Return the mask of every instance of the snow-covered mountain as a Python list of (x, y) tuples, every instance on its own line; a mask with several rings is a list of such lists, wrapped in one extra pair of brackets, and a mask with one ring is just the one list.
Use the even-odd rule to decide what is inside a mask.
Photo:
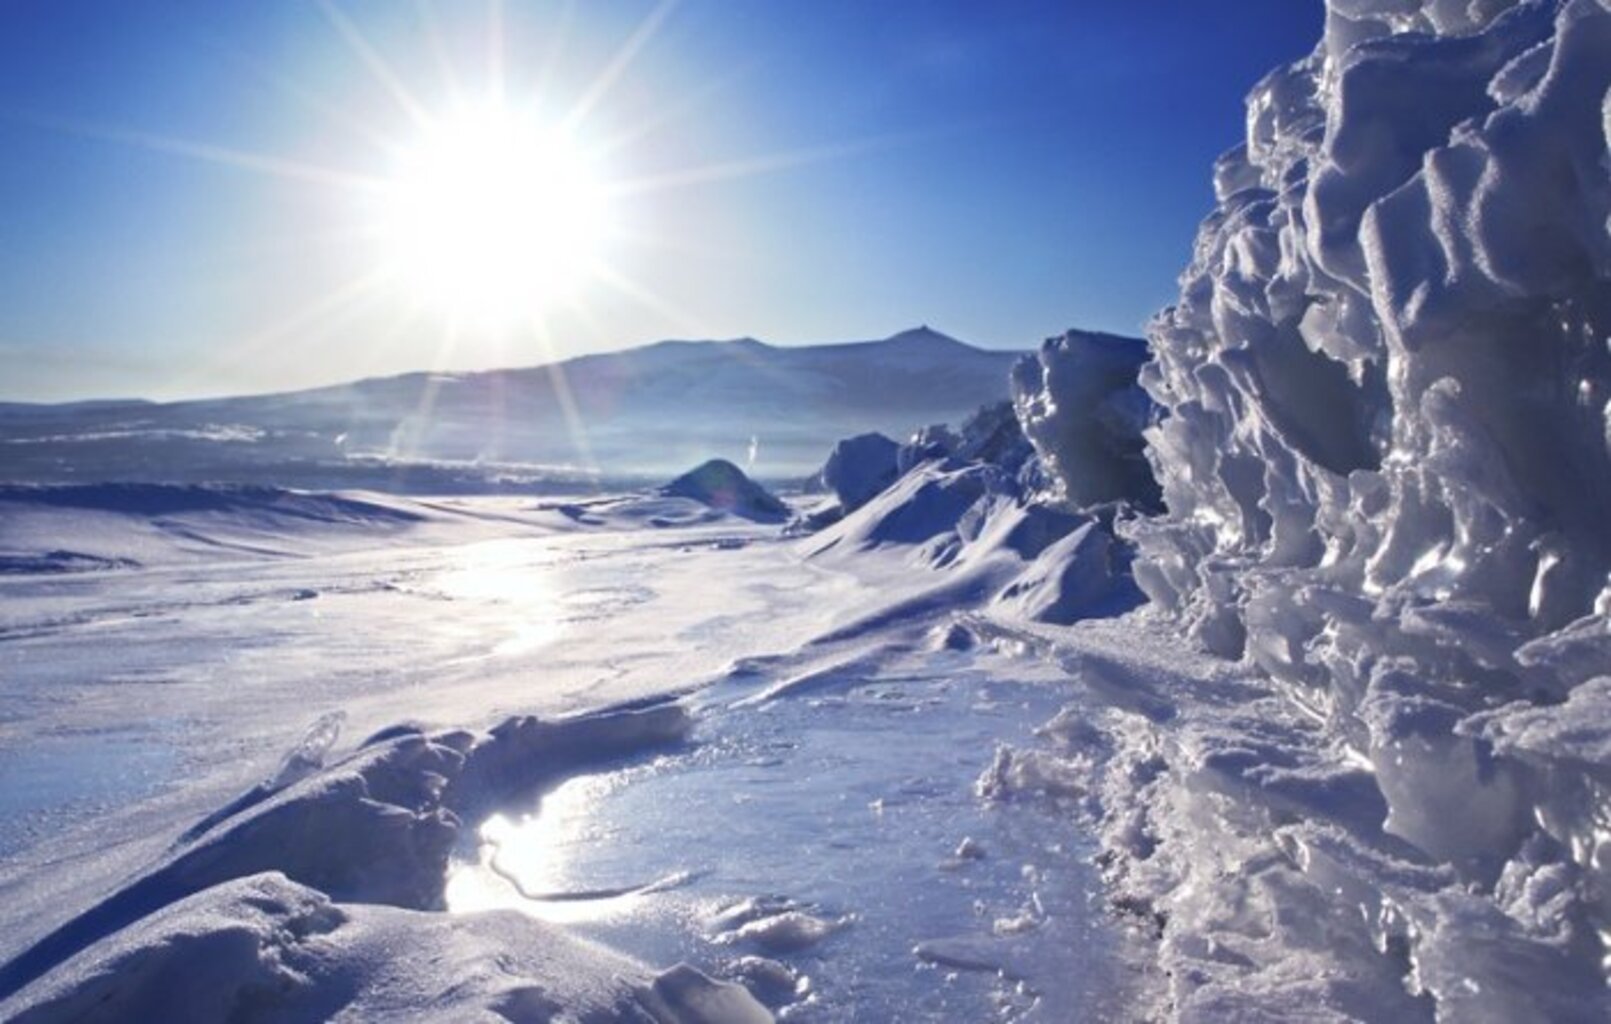
[(712, 457), (729, 458), (768, 478), (806, 475), (839, 437), (870, 430), (901, 437), (929, 423), (959, 420), (977, 406), (1006, 398), (1008, 369), (1019, 353), (978, 349), (923, 326), (877, 341), (782, 347), (747, 338), (733, 341), (671, 341), (532, 367), (472, 373), (413, 373), (297, 392), (170, 403), (91, 402), (54, 405), (0, 404), (0, 479), (50, 482), (93, 479), (185, 481), (229, 480), (311, 486), (366, 486), (386, 489), (453, 490), (504, 477), (529, 478), (535, 466), (599, 472), (613, 476), (666, 476)]

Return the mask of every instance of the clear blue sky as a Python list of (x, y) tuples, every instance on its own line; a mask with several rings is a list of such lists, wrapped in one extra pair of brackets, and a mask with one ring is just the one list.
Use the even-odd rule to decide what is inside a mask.
[[(0, 398), (35, 400), (134, 395), (162, 398), (279, 389), (438, 365), (458, 369), (522, 363), (669, 337), (756, 337), (780, 343), (879, 337), (922, 321), (981, 346), (1024, 347), (1071, 326), (1135, 333), (1170, 298), (1198, 220), (1210, 208), (1210, 162), (1241, 137), (1244, 93), (1271, 66), (1306, 54), (1320, 34), (1320, 0), (1063, 0), (1056, 2), (693, 0), (666, 6), (637, 0), (537, 3), (282, 2), (10, 0), (0, 12)], [(560, 119), (591, 96), (575, 135), (596, 160), (601, 181), (648, 183), (613, 200), (608, 280), (583, 283), (566, 304), (542, 311), (542, 328), (461, 326), (447, 345), (445, 317), (395, 285), (342, 290), (376, 261), (371, 209), (349, 181), (385, 178), (420, 129), (408, 106), (432, 116), (501, 82), (505, 98)]]

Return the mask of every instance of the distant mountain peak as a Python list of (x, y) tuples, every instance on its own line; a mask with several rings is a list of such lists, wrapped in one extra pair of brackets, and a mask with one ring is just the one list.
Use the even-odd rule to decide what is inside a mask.
[(885, 339), (886, 342), (908, 344), (942, 344), (965, 347), (971, 347), (957, 339), (931, 328), (926, 323), (918, 326), (901, 331)]

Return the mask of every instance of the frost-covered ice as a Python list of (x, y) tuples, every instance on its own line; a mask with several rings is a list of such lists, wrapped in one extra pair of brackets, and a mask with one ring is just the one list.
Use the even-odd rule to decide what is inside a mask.
[[(1520, 3), (1425, 0), (1330, 0), (1324, 41), (1310, 58), (1271, 73), (1249, 97), (1247, 138), (1215, 166), (1216, 209), (1203, 226), (1176, 305), (1156, 318), (1143, 385), (1161, 409), (1146, 437), (1168, 515), (1120, 524), (1138, 547), (1135, 582), (1202, 647), (1267, 672), (1276, 688), (1239, 708), (1215, 708), (1211, 691), (1144, 688), (1169, 720), (1112, 723), (1103, 740), (1149, 768), (1139, 781), (1117, 779), (1110, 809), (1116, 883), (1159, 916), (1177, 1011), (1185, 1017), (1318, 1016), (1463, 1021), (1606, 1020), (1611, 898), (1603, 682), (1611, 633), (1611, 251), (1607, 121), (1611, 106), (1611, 7), (1600, 0)], [(1086, 462), (1083, 448), (1057, 435), (1056, 419), (1082, 392), (1048, 372), (1018, 383), (1027, 431), (1054, 470)]]

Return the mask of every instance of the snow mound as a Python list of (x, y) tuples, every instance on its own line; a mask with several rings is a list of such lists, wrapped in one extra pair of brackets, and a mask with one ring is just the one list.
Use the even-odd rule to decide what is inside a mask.
[[(513, 911), (454, 917), (359, 904), (341, 904), (278, 873), (263, 873), (220, 884), (163, 909), (75, 959), (23, 996), (0, 1005), (8, 1020), (30, 1024), (64, 1020), (90, 1022), (159, 1021), (386, 1019), (441, 1021), (647, 1020), (667, 1024), (748, 1024), (773, 1018), (738, 985), (718, 983), (686, 965), (655, 975), (643, 965), (573, 938), (557, 928)], [(410, 964), (407, 981), (397, 978), (397, 963)]]
[(822, 484), (836, 496), (842, 509), (848, 512), (860, 507), (887, 487), (897, 477), (897, 456), (902, 447), (888, 437), (877, 433), (867, 433), (839, 441), (834, 447), (820, 473)]
[(507, 801), (519, 799), (586, 764), (681, 741), (692, 727), (688, 712), (678, 704), (661, 702), (606, 710), (550, 721), (526, 717), (509, 719), (483, 735), (461, 730), (429, 734), (409, 726), (387, 731), (327, 768), (315, 769), (338, 724), (323, 719), (289, 757), (277, 776), (189, 830), (166, 858), (0, 967), (0, 1000), (55, 975), (63, 963), (95, 950), (135, 924), (181, 901), (248, 876), (276, 873), (333, 900), (427, 911), (442, 911), (448, 862), (466, 820), (474, 820)]
[(358, 493), (321, 493), (252, 486), (104, 483), (73, 485), (0, 485), (0, 574), (80, 572), (129, 568), (227, 554), (237, 557), (280, 557), (307, 553), (348, 541), (404, 532), (438, 516), (426, 506), (401, 499)]
[(783, 522), (791, 511), (786, 505), (748, 477), (732, 462), (714, 458), (677, 478), (660, 490), (663, 496), (690, 499), (716, 510), (757, 522)]
[(951, 461), (920, 466), (849, 516), (809, 539), (806, 551), (817, 555), (837, 548), (844, 552), (862, 552), (886, 545), (916, 545), (953, 533), (966, 512), (988, 493), (1002, 492), (1006, 482), (997, 468), (985, 465), (966, 466)]
[(1120, 552), (1120, 546), (1099, 521), (1091, 520), (1082, 524), (1041, 551), (1016, 579), (1002, 590), (997, 599), (998, 609), (1031, 621), (1067, 625), (1094, 614), (1117, 613), (1135, 606), (1140, 596), (1130, 581), (1127, 558)]
[(965, 463), (950, 458), (922, 463), (857, 511), (802, 542), (804, 555), (814, 558), (847, 558), (879, 551), (901, 556), (905, 567), (936, 573), (935, 585), (846, 625), (822, 638), (833, 642), (905, 622), (920, 622), (966, 607), (989, 607), (993, 613), (1012, 619), (1068, 624), (1086, 617), (1117, 614), (1134, 607), (1141, 597), (1129, 579), (1129, 555), (1111, 535), (1111, 522), (1075, 515), (1025, 496), (1016, 477), (992, 462)]
[[(1164, 862), (1181, 857), (1164, 937), (1177, 1011), (1190, 1019), (1314, 1014), (1338, 1019), (1581, 1020), (1610, 1018), (1604, 966), (1611, 914), (1604, 682), (1611, 623), (1611, 258), (1608, 114), (1611, 110), (1611, 8), (1602, 0), (1328, 0), (1325, 38), (1311, 57), (1271, 73), (1249, 96), (1246, 139), (1215, 166), (1216, 209), (1202, 225), (1178, 301), (1149, 327), (1154, 356), (1140, 380), (1163, 414), (1145, 433), (1167, 516), (1129, 523), (1138, 585), (1202, 647), (1259, 668), (1276, 682), (1272, 694), (1158, 734), (1147, 724), (1110, 722), (1114, 748), (1159, 759), (1156, 785), (1127, 782), (1113, 799), (1149, 804), (1149, 836), (1124, 856), (1140, 888), (1166, 893)], [(1051, 345), (1014, 377), (1020, 415), (1043, 460), (1076, 502), (1107, 494), (1114, 465), (1074, 424), (1096, 414), (1080, 363), (1110, 350), (1078, 337)]]

